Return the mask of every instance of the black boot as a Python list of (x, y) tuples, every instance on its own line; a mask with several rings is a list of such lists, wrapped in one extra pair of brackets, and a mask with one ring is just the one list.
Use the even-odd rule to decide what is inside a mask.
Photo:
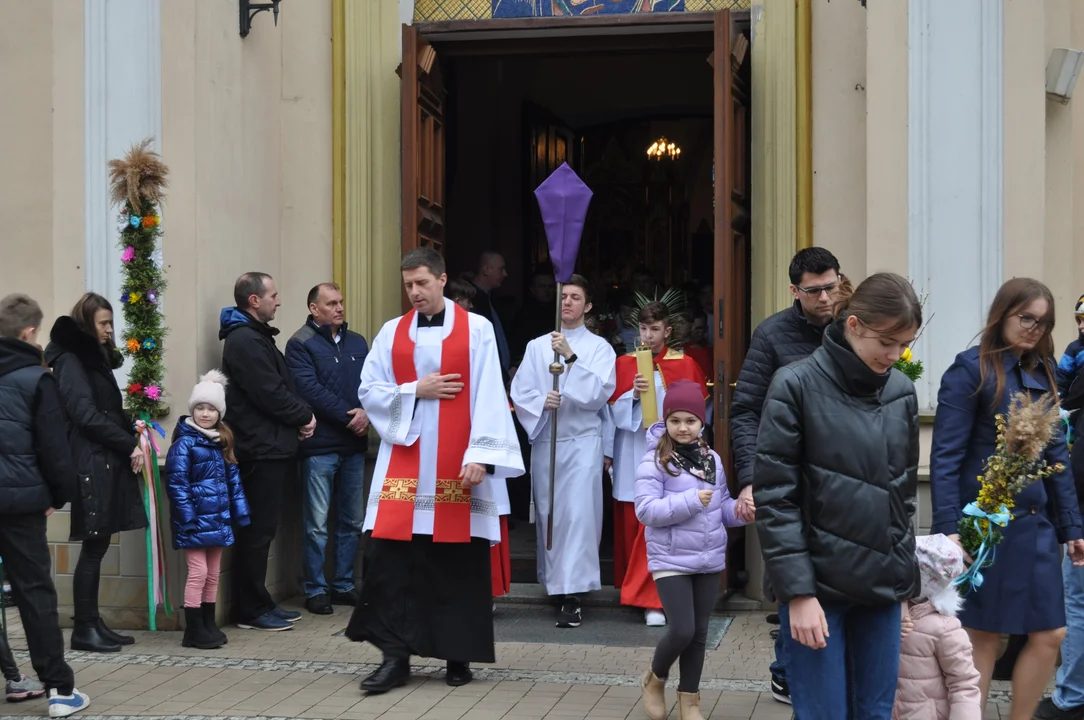
[(409, 680), (410, 672), (409, 659), (386, 657), (376, 671), (362, 681), (361, 689), (370, 694), (380, 694), (403, 685)]
[(221, 647), (222, 643), (210, 635), (204, 624), (201, 608), (184, 607), (185, 621), (186, 625), (182, 645), (186, 647), (201, 649), (215, 649)]
[(120, 645), (102, 636), (98, 628), (98, 621), (96, 617), (94, 620), (84, 621), (76, 620), (71, 639), (71, 649), (92, 652), (118, 652), (122, 649)]
[(133, 645), (135, 641), (134, 637), (118, 633), (109, 628), (104, 622), (104, 620), (99, 616), (97, 621), (99, 634), (104, 638), (119, 645), (124, 646)]
[(205, 602), (201, 604), (201, 612), (204, 625), (210, 636), (223, 645), (228, 643), (228, 636), (218, 628), (216, 621), (216, 604)]
[(463, 686), (471, 682), (474, 677), (469, 667), (469, 663), (453, 661), (447, 661), (446, 666), (446, 684), (453, 687)]

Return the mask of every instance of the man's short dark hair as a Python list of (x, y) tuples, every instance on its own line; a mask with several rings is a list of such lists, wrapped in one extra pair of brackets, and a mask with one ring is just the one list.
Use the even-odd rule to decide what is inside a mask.
[(267, 280), (273, 280), (272, 276), (266, 273), (255, 271), (243, 273), (235, 282), (234, 291), (235, 304), (239, 310), (249, 309), (249, 297), (255, 295), (262, 298), (265, 293)]
[(414, 249), (403, 256), (400, 266), (401, 272), (426, 267), (432, 274), (438, 278), (446, 273), (446, 263), (440, 253), (431, 247), (423, 246)]
[(800, 250), (793, 258), (789, 267), (789, 277), (792, 285), (800, 286), (802, 277), (806, 273), (818, 275), (834, 270), (838, 274), (840, 270), (840, 265), (836, 257), (827, 249), (819, 247), (811, 247)]
[(12, 293), (0, 300), (0, 337), (11, 338), (18, 338), (21, 333), (28, 328), (40, 328), (43, 318), (43, 313), (38, 303), (26, 294), (18, 293)]
[(335, 282), (324, 282), (316, 285), (308, 292), (306, 307), (317, 302), (318, 300), (321, 289), (326, 289), (341, 292), (340, 288)]
[(572, 285), (582, 289), (587, 303), (591, 303), (591, 287), (587, 278), (579, 274), (573, 274), (566, 285)]

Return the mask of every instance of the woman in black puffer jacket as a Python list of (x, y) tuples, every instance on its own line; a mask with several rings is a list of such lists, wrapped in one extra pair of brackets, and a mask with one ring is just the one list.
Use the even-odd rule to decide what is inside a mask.
[(753, 484), (757, 530), (771, 586), (780, 602), (781, 632), (787, 648), (787, 676), (796, 716), (804, 720), (852, 718), (890, 720), (897, 681), (900, 645), (902, 602), (918, 594), (919, 580), (912, 523), (915, 505), (919, 451), (918, 403), (912, 381), (891, 366), (913, 340), (921, 324), (921, 305), (907, 279), (883, 272), (870, 277), (837, 306), (837, 319), (827, 328), (822, 345), (810, 357), (777, 371), (769, 388), (759, 429)]
[(87, 292), (75, 306), (70, 316), (59, 317), (52, 328), (45, 356), (57, 380), (69, 423), (71, 451), (79, 474), (79, 486), (71, 508), (71, 540), (83, 542), (73, 579), (75, 625), (71, 640), (72, 649), (99, 652), (115, 652), (135, 639), (113, 632), (103, 622), (97, 610), (101, 564), (115, 532), (147, 528), (148, 522), (136, 473), (141, 470), (143, 458), (132, 422), (123, 409), (123, 398), (113, 372), (121, 366), (121, 358), (113, 342), (113, 309), (105, 297)]

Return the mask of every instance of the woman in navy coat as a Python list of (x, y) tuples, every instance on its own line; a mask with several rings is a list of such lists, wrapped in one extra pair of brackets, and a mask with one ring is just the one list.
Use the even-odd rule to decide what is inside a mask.
[[(1048, 464), (1063, 463), (1067, 470), (1026, 488), (1017, 496), (1012, 519), (996, 549), (994, 565), (982, 571), (983, 585), (968, 594), (960, 619), (972, 640), (975, 665), (981, 674), (984, 703), (995, 664), (1000, 634), (1027, 634), (1028, 642), (1017, 661), (1013, 686), (1012, 718), (1031, 718), (1053, 670), (1066, 623), (1060, 560), (1062, 543), (1069, 543), (1074, 561), (1084, 561), (1081, 520), (1063, 433), (1059, 428), (1045, 455)], [(1037, 397), (1056, 390), (1053, 342), (1054, 302), (1049, 288), (1034, 279), (1016, 278), (1003, 284), (993, 301), (979, 346), (963, 351), (942, 377), (931, 451), (932, 533), (944, 533), (958, 542), (957, 525), (964, 507), (977, 498), (985, 460), (994, 453), (996, 440), (995, 414), (1007, 412), (1013, 394), (1023, 391)]]

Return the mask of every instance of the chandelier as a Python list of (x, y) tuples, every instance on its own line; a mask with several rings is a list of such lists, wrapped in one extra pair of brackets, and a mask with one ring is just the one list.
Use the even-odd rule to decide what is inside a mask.
[(651, 145), (647, 150), (648, 159), (658, 160), (660, 161), (665, 158), (672, 160), (676, 159), (681, 153), (681, 148), (674, 143), (668, 141), (665, 137), (661, 137)]

